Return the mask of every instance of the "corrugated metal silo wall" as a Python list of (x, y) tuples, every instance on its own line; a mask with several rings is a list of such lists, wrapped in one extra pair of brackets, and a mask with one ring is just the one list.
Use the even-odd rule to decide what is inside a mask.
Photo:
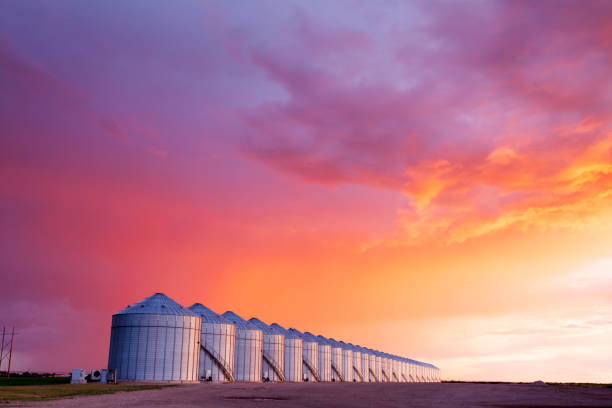
[(333, 381), (332, 380), (331, 355), (331, 345), (319, 342), (318, 347), (318, 353), (319, 357), (318, 362), (319, 377), (320, 381), (325, 382)]
[(235, 357), (234, 376), (236, 381), (255, 382), (261, 382), (263, 342), (263, 334), (261, 330), (246, 329), (236, 327)]
[[(318, 375), (318, 343), (314, 341), (309, 341), (303, 340), (303, 359), (304, 361), (302, 370), (303, 372), (303, 377), (309, 381), (317, 381), (315, 375)], [(309, 364), (315, 372), (314, 374), (308, 366)], [(307, 366), (306, 361), (308, 364)]]
[(341, 381), (341, 379), (338, 375), (338, 372), (343, 378), (343, 361), (342, 348), (332, 345), (332, 363), (333, 367), (332, 372), (332, 381)]
[(200, 361), (199, 378), (202, 379), (210, 379), (215, 382), (222, 382), (230, 380), (221, 368), (220, 364), (224, 365), (227, 370), (233, 374), (234, 370), (236, 329), (234, 325), (229, 323), (224, 323), (202, 322), (202, 331), (201, 342), (204, 349), (200, 349)]
[(397, 357), (394, 356), (392, 359), (392, 363), (393, 381), (396, 382), (400, 382), (401, 380), (401, 376), (399, 368), (399, 360), (398, 362)]
[(343, 367), (342, 369), (343, 371), (344, 381), (348, 382), (352, 382), (354, 378), (354, 371), (352, 365), (353, 360), (352, 355), (352, 350), (344, 348), (342, 350)]
[(297, 382), (303, 381), (303, 352), (302, 339), (296, 338), (289, 338), (285, 338), (285, 377), (286, 381)]
[(197, 316), (186, 316), (143, 314), (117, 314), (112, 316), (111, 339), (108, 368), (117, 370), (117, 380), (146, 381), (172, 381), (189, 382), (198, 380), (201, 328), (201, 319)]
[(375, 354), (375, 359), (376, 375), (378, 379), (379, 382), (384, 382), (384, 379), (382, 373), (382, 360), (381, 356)]
[[(274, 334), (264, 333), (263, 338), (263, 351), (266, 357), (271, 360), (284, 375), (285, 355), (284, 351), (285, 347), (285, 336), (281, 334)], [(273, 367), (264, 359), (262, 363), (262, 378), (269, 381), (281, 381), (282, 379), (278, 375)]]
[(352, 360), (353, 360), (354, 380), (357, 382), (361, 382), (363, 381), (363, 377), (361, 361), (361, 352), (357, 350), (353, 349), (355, 350), (352, 350), (353, 355)]
[(366, 350), (361, 349), (361, 368), (364, 381), (365, 382), (369, 382), (371, 381), (370, 377), (369, 366), (369, 355)]
[(369, 375), (370, 381), (374, 382), (379, 381), (379, 379), (376, 373), (376, 357), (372, 352), (368, 351), (368, 354), (367, 354), (369, 362)]

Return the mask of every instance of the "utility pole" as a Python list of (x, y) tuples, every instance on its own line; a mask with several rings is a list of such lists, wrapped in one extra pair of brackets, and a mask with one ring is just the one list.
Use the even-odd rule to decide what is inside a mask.
[(7, 378), (11, 378), (10, 377), (11, 360), (12, 356), (13, 341), (14, 335), (14, 327), (13, 325), (12, 331), (10, 345), (9, 357), (8, 362)]

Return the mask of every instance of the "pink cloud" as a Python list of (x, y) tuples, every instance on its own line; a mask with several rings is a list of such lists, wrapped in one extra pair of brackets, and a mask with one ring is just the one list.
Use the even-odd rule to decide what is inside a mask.
[[(415, 207), (407, 210), (399, 223), (407, 225), (412, 236), (426, 236), (456, 230), (455, 239), (460, 240), (517, 224), (528, 225), (543, 214), (559, 213), (544, 217), (550, 226), (561, 218), (589, 216), (604, 208), (610, 169), (604, 164), (612, 158), (609, 148), (611, 111), (610, 83), (612, 60), (609, 19), (603, 18), (611, 7), (605, 3), (596, 3), (589, 8), (566, 3), (561, 8), (556, 2), (517, 6), (506, 3), (489, 3), (476, 12), (460, 4), (431, 3), (424, 7), (429, 23), (408, 28), (392, 43), (381, 43), (373, 32), (367, 42), (377, 56), (376, 47), (395, 49), (396, 60), (369, 61), (354, 65), (351, 47), (339, 46), (332, 61), (324, 53), (308, 52), (298, 62), (289, 49), (274, 48), (252, 51), (253, 61), (288, 92), (287, 100), (267, 103), (241, 114), (251, 131), (243, 146), (245, 154), (278, 170), (293, 174), (309, 182), (329, 184), (361, 184), (406, 192)], [(398, 64), (413, 84), (398, 89), (396, 77), (363, 81), (376, 64)], [(305, 36), (297, 38), (299, 48), (317, 50), (321, 42)], [(330, 45), (341, 35), (338, 30), (328, 33)]]

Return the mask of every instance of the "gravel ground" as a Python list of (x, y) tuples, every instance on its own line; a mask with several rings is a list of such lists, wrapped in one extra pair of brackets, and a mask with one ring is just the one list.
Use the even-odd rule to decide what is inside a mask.
[(428, 384), (410, 383), (406, 384), (354, 383), (295, 383), (267, 384), (239, 383), (186, 385), (162, 389), (94, 396), (85, 396), (46, 402), (9, 404), (10, 407), (86, 407), (90, 408), (125, 407), (164, 407), (181, 408), (192, 407), (215, 408), (235, 407), (272, 408), (299, 408), (332, 407), (336, 408), (447, 407), (553, 408), (560, 407), (612, 407), (612, 388), (534, 384), (476, 384), (468, 383)]

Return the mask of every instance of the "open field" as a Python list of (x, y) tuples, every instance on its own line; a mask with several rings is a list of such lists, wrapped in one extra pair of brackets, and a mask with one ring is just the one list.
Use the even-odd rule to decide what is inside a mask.
[(47, 401), (66, 397), (108, 394), (119, 392), (159, 389), (168, 386), (162, 385), (139, 385), (127, 384), (111, 385), (89, 384), (77, 384), (73, 385), (69, 384), (35, 385), (17, 385), (13, 384), (0, 386), (0, 403), (7, 403), (13, 401)]
[(70, 377), (44, 377), (40, 376), (26, 377), (19, 377), (15, 376), (10, 378), (4, 377), (0, 377), (0, 386), (15, 386), (38, 385), (67, 384), (71, 383), (70, 382)]
[[(604, 386), (553, 385), (539, 384), (433, 383), (371, 383), (309, 383), (256, 384), (250, 383), (184, 385), (161, 389), (108, 395), (82, 396), (53, 401), (9, 403), (8, 406), (69, 408), (86, 406), (90, 408), (123, 407), (143, 407), (159, 406), (177, 408), (197, 407), (204, 408), (256, 407), (261, 408), (308, 408), (323, 407), (348, 408), (442, 407), (535, 408), (586, 407), (612, 407), (612, 389)], [(98, 385), (80, 387), (104, 387)]]

